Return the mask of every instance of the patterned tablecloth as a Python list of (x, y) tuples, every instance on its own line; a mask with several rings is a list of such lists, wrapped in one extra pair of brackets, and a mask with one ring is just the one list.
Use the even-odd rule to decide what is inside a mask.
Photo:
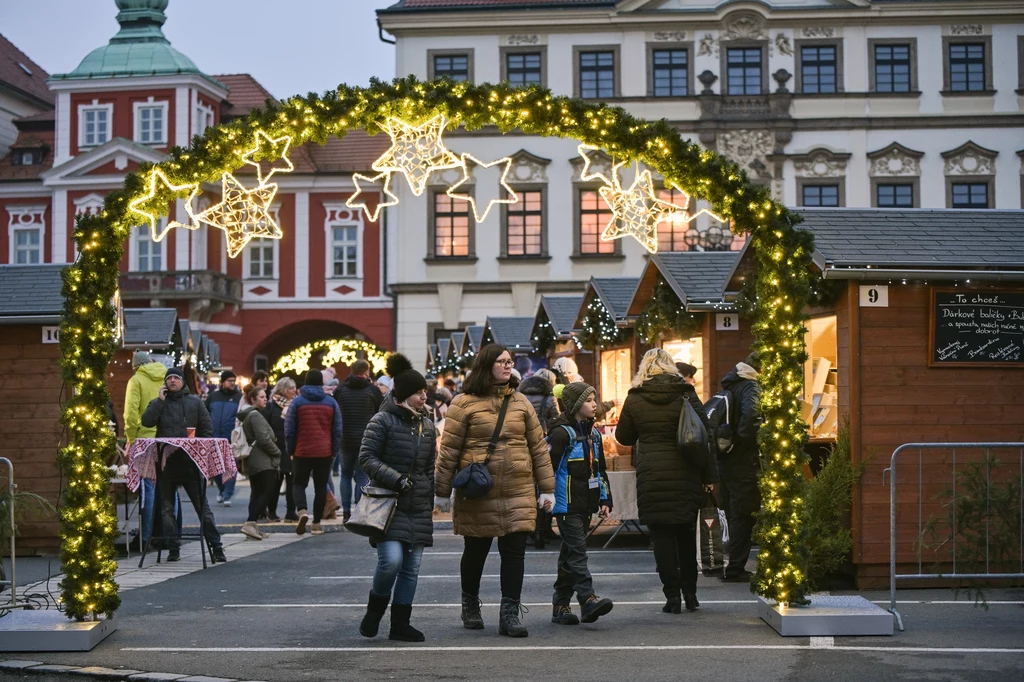
[(165, 456), (162, 466), (166, 466), (166, 456), (172, 453), (178, 448), (183, 449), (197, 466), (204, 477), (208, 479), (221, 474), (228, 479), (237, 476), (237, 468), (228, 440), (221, 438), (139, 438), (133, 442), (127, 453), (128, 459), (127, 484), (132, 491), (139, 489), (141, 478), (155, 478), (155, 466), (159, 450), (162, 448)]

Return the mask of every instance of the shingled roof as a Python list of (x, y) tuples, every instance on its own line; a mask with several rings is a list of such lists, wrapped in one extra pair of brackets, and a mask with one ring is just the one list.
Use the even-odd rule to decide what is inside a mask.
[(513, 351), (527, 351), (532, 350), (532, 332), (534, 321), (533, 317), (489, 317), (486, 321), (482, 343), (486, 344), (491, 342), (505, 346)]
[(539, 307), (543, 310), (552, 326), (557, 337), (570, 334), (574, 329), (575, 320), (583, 301), (583, 296), (559, 296), (543, 295)]
[(460, 356), (463, 352), (463, 346), (466, 335), (465, 331), (460, 331), (451, 333), (452, 349), (453, 356)]
[(694, 307), (713, 307), (717, 309), (733, 305), (725, 303), (725, 290), (740, 258), (742, 252), (708, 252), (688, 251), (660, 253), (651, 257), (640, 279), (628, 310), (628, 317), (641, 315), (650, 299), (659, 280), (664, 280), (688, 310)]
[(124, 347), (144, 346), (152, 348), (169, 348), (178, 338), (180, 344), (179, 327), (177, 317), (177, 310), (172, 308), (125, 308), (124, 313), (124, 326), (123, 343)]
[(592, 278), (588, 286), (593, 288), (605, 307), (616, 320), (621, 320), (625, 318), (631, 301), (635, 292), (639, 279), (634, 277), (618, 277), (614, 278)]
[(465, 345), (469, 347), (463, 350), (470, 350), (476, 353), (480, 349), (484, 331), (484, 325), (472, 325), (465, 328), (466, 336)]
[(35, 101), (44, 106), (55, 107), (55, 97), (46, 84), (49, 74), (20, 50), (4, 36), (0, 34), (0, 87), (10, 90)]
[(64, 265), (0, 265), (0, 324), (13, 324), (30, 319), (34, 321), (59, 321), (63, 308), (64, 300), (62, 294), (63, 281), (61, 275)]

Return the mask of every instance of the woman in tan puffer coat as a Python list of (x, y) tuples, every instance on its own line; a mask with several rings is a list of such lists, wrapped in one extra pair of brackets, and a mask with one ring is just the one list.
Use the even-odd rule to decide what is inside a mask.
[[(498, 547), (501, 558), (501, 611), (498, 633), (522, 638), (528, 634), (520, 619), (526, 540), (534, 532), (537, 506), (553, 506), (554, 478), (547, 445), (540, 422), (530, 402), (510, 384), (512, 363), (510, 351), (501, 346), (489, 344), (479, 351), (460, 395), (453, 400), (447, 414), (445, 429), (437, 459), (435, 478), (435, 504), (441, 510), (447, 509), (455, 473), (474, 462), (484, 463), (503, 400), (510, 398), (495, 452), (487, 466), (495, 485), (483, 498), (468, 500), (456, 489), (453, 517), (455, 534), (464, 535), (465, 547), (461, 562), (462, 598), (462, 620), (467, 629), (480, 629), (484, 627), (480, 611), (479, 586), (486, 558), (494, 538), (498, 538)], [(539, 505), (536, 494), (537, 487), (542, 491)]]

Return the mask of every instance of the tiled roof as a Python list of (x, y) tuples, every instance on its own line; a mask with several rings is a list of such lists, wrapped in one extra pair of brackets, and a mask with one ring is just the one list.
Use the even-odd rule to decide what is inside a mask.
[(573, 331), (575, 320), (583, 301), (583, 296), (559, 296), (543, 295), (541, 299), (541, 304), (551, 323), (556, 335), (568, 334)]
[(0, 86), (10, 88), (52, 107), (55, 105), (55, 96), (48, 88), (46, 84), (49, 74), (2, 35), (0, 35)]
[(460, 331), (451, 333), (452, 349), (453, 354), (457, 356), (462, 354), (462, 349), (464, 341), (466, 335), (465, 332)]
[(191, 337), (190, 324), (188, 320), (179, 320), (178, 324), (179, 328), (179, 336), (182, 341), (183, 348), (186, 350), (190, 343)]
[(657, 254), (652, 258), (662, 276), (681, 299), (688, 303), (705, 303), (722, 302), (724, 295), (724, 289), (741, 253), (737, 252), (676, 252)]
[(558, 8), (577, 9), (581, 7), (615, 7), (617, 0), (401, 0), (395, 4), (377, 12), (385, 14), (412, 11), (448, 10), (513, 9), (539, 9)]
[(534, 317), (487, 317), (485, 338), (489, 337), (496, 343), (514, 350), (528, 350), (532, 348), (531, 336), (534, 321)]
[(221, 107), (221, 114), (224, 119), (238, 118), (246, 115), (252, 110), (258, 108), (264, 108), (268, 99), (276, 103), (278, 102), (251, 74), (230, 74), (212, 76), (229, 88), (227, 102)]
[[(41, 174), (52, 168), (54, 149), (54, 132), (47, 132), (20, 133), (16, 141), (9, 152), (0, 159), (0, 181), (38, 180)], [(43, 155), (40, 163), (29, 165), (17, 165), (13, 163), (15, 154), (26, 149), (43, 147)]]
[(34, 123), (55, 123), (55, 110), (51, 109), (39, 113), (14, 119), (15, 124)]
[(439, 360), (438, 353), (438, 346), (435, 342), (434, 344), (428, 344), (428, 359), (431, 364), (435, 363)]
[(123, 341), (124, 345), (170, 346), (178, 329), (176, 308), (126, 308), (124, 312), (124, 332)]
[(442, 338), (438, 340), (438, 353), (441, 361), (443, 362), (447, 361), (451, 347), (451, 337), (447, 338)]
[(6, 265), (0, 267), (0, 319), (23, 316), (34, 316), (59, 318), (63, 310), (62, 281), (61, 275), (64, 265), (42, 265), (32, 266)]
[(380, 134), (372, 137), (360, 129), (351, 131), (342, 138), (333, 137), (323, 146), (313, 143), (305, 145), (318, 171), (328, 173), (344, 173), (358, 171), (370, 171), (372, 163), (390, 147), (390, 140), (387, 135)]
[(482, 325), (471, 325), (466, 328), (467, 337), (470, 348), (474, 352), (479, 351), (485, 327)]
[(815, 259), (819, 266), (852, 267), (874, 266), (885, 267), (1010, 267), (1016, 269), (1024, 268), (1024, 210), (890, 209), (803, 209), (798, 210), (804, 221), (797, 227), (814, 232), (816, 249)]
[(592, 278), (590, 283), (606, 308), (617, 321), (623, 319), (627, 314), (628, 309), (639, 282), (639, 278), (631, 277), (618, 277), (614, 278)]

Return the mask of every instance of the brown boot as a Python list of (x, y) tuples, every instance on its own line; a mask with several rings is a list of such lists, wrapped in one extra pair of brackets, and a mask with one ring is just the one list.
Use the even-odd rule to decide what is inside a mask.
[(341, 506), (335, 497), (332, 493), (328, 493), (323, 515), (323, 519), (337, 519), (337, 512)]

